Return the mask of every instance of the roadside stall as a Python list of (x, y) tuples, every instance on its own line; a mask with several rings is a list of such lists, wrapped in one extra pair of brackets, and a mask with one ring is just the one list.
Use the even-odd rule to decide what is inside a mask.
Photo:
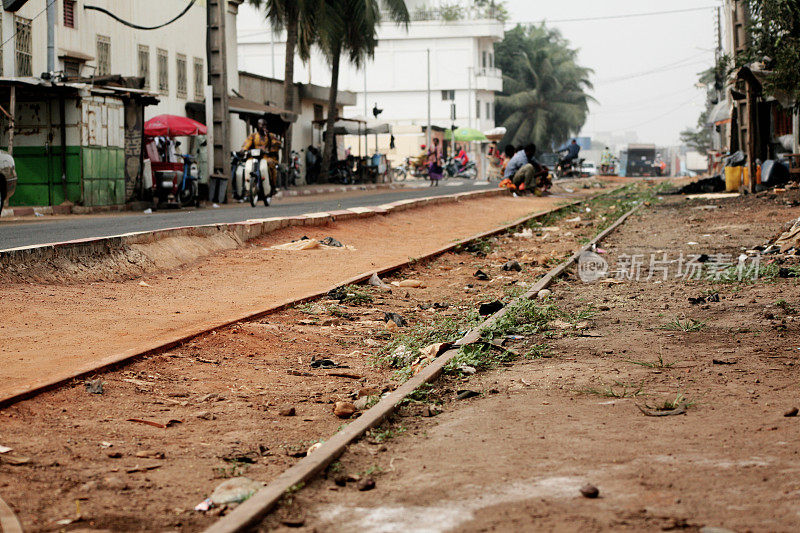
[(173, 202), (182, 208), (191, 205), (199, 206), (200, 202), (197, 164), (194, 156), (180, 153), (175, 137), (188, 137), (207, 134), (206, 126), (190, 118), (167, 114), (154, 117), (144, 123), (145, 149), (146, 156), (143, 180), (143, 193), (152, 200), (154, 208)]
[[(377, 136), (381, 134), (391, 134), (392, 130), (390, 125), (386, 123), (368, 121), (360, 117), (352, 118), (339, 118), (334, 124), (333, 134), (338, 137), (349, 136), (357, 136), (359, 140), (359, 148), (361, 152), (361, 140), (363, 136), (364, 148), (360, 155), (346, 154), (346, 150), (342, 149), (343, 144), (337, 138), (334, 144), (334, 156), (335, 162), (332, 166), (332, 181), (343, 183), (366, 182), (381, 182), (387, 180), (389, 175), (389, 165), (385, 154), (378, 153), (378, 143)], [(375, 135), (375, 153), (371, 156), (367, 155), (369, 135)], [(314, 120), (314, 124), (321, 127), (327, 123), (326, 119)], [(322, 133), (320, 141), (321, 146), (327, 134), (327, 130)]]

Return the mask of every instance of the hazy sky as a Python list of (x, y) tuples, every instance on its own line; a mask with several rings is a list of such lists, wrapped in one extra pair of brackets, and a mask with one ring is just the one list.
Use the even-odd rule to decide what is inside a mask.
[[(697, 73), (713, 65), (715, 40), (715, 9), (700, 11), (634, 18), (580, 22), (552, 22), (547, 25), (559, 28), (564, 36), (579, 50), (581, 63), (594, 70), (594, 96), (599, 102), (593, 106), (583, 134), (602, 132), (622, 133), (626, 131), (636, 131), (640, 141), (667, 144), (677, 143), (680, 130), (694, 125), (705, 103), (704, 91), (696, 88)], [(506, 0), (513, 22), (585, 18), (683, 9), (719, 5), (717, 0), (574, 0), (555, 2), (548, 0)]]

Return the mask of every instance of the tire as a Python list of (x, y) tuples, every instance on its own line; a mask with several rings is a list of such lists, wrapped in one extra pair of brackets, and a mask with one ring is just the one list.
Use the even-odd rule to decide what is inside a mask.
[(394, 168), (393, 171), (393, 181), (403, 181), (406, 179), (407, 175), (407, 171), (403, 168)]
[(259, 192), (258, 180), (259, 178), (255, 176), (251, 176), (250, 183), (249, 200), (252, 207), (256, 207), (258, 202)]
[(197, 198), (197, 186), (195, 181), (190, 179), (190, 183), (178, 195), (178, 202), (181, 208), (190, 206), (195, 205)]

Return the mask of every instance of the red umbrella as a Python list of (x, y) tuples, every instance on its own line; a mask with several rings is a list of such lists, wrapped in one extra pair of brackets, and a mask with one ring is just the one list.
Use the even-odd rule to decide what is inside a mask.
[(199, 135), (204, 135), (208, 132), (205, 125), (189, 118), (173, 115), (163, 114), (165, 115), (159, 115), (145, 122), (144, 127), (144, 134), (149, 137), (164, 136), (169, 137)]

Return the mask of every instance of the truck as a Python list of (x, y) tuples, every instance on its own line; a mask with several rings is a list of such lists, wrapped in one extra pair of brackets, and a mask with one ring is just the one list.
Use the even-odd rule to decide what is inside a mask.
[(620, 172), (622, 176), (629, 177), (652, 177), (657, 175), (657, 171), (654, 165), (656, 157), (656, 148), (655, 144), (629, 144), (626, 150), (622, 151), (620, 159)]

